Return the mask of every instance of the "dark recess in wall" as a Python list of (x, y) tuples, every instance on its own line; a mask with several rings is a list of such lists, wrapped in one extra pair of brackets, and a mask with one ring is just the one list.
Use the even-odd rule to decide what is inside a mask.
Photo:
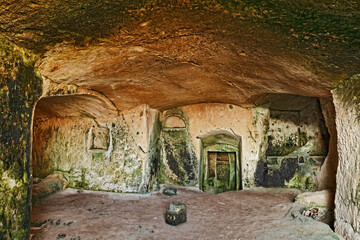
[(288, 159), (283, 159), (281, 163), (280, 169), (278, 169), (272, 170), (268, 168), (268, 164), (265, 161), (261, 160), (258, 161), (254, 179), (256, 184), (260, 186), (269, 187), (283, 187), (285, 183), (285, 181), (289, 181), (295, 174), (299, 167), (299, 164), (297, 158), (286, 158)]

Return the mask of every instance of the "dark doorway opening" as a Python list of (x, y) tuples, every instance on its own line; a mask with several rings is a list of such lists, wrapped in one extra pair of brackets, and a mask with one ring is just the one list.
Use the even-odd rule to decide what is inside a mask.
[(201, 138), (202, 148), (202, 154), (200, 168), (200, 189), (209, 193), (219, 193), (227, 191), (238, 190), (242, 189), (241, 172), (241, 142), (240, 137), (229, 133), (216, 133), (214, 134), (208, 135)]
[(207, 181), (209, 186), (215, 187), (217, 186), (225, 191), (236, 190), (236, 152), (208, 152), (208, 165), (207, 163), (208, 171), (208, 177)]

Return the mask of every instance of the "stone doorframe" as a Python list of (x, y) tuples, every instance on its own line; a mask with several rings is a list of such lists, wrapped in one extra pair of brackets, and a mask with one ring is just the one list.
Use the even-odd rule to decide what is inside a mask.
[(235, 152), (236, 156), (235, 163), (236, 161), (236, 175), (235, 177), (236, 181), (236, 185), (234, 190), (242, 190), (241, 163), (241, 137), (232, 133), (225, 131), (218, 132), (212, 133), (197, 137), (201, 140), (201, 149), (199, 178), (199, 186), (202, 191), (206, 191), (205, 187), (207, 183), (209, 171), (208, 162), (208, 152)]

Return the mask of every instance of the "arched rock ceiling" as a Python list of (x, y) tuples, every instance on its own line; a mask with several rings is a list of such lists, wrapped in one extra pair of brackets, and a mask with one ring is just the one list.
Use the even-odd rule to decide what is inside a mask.
[(183, 0), (175, 1), (87, 1), (83, 0), (53, 1), (44, 0), (30, 3), (14, 0), (2, 5), (0, 15), (0, 29), (2, 34), (13, 41), (39, 54), (38, 66), (42, 75), (54, 82), (71, 84), (95, 90), (104, 94), (121, 110), (141, 104), (149, 104), (152, 108), (165, 109), (182, 105), (205, 102), (225, 102), (239, 105), (253, 103), (264, 95), (276, 93), (294, 94), (306, 96), (329, 97), (331, 90), (337, 82), (359, 72), (360, 6), (359, 1), (320, 1), (300, 0), (295, 2), (282, 0), (254, 1), (187, 1)]
[(93, 95), (85, 94), (79, 94), (77, 95), (51, 96), (42, 98), (37, 102), (35, 113), (35, 120), (41, 120), (42, 118), (46, 118), (50, 116), (61, 118), (70, 117), (77, 117), (100, 118), (112, 118), (117, 116), (117, 112), (113, 108), (109, 108), (109, 103), (104, 101), (104, 99), (99, 98)]

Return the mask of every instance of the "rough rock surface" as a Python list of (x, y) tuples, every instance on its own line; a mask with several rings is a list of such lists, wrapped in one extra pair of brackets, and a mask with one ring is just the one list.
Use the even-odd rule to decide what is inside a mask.
[(175, 226), (179, 225), (180, 224), (185, 223), (187, 219), (187, 215), (186, 206), (184, 203), (178, 202), (171, 202), (170, 205), (169, 210), (166, 211), (165, 218), (165, 222), (170, 225)]
[(302, 213), (303, 216), (310, 217), (315, 220), (321, 222), (325, 223), (332, 227), (333, 229), (334, 223), (334, 210), (332, 209), (330, 210), (326, 208), (311, 208), (309, 209), (305, 209)]
[[(57, 83), (74, 84), (103, 93), (120, 109), (130, 108), (140, 104), (145, 104), (158, 109), (168, 109), (176, 106), (202, 102), (225, 102), (239, 105), (244, 103), (255, 102), (259, 96), (271, 93), (283, 93), (322, 97), (328, 97), (335, 82), (357, 72), (359, 65), (355, 52), (359, 51), (357, 45), (358, 37), (353, 30), (341, 31), (336, 19), (340, 18), (346, 29), (357, 28), (356, 22), (359, 17), (354, 10), (360, 4), (356, 1), (348, 1), (335, 7), (324, 4), (316, 4), (304, 0), (305, 4), (294, 4), (290, 1), (270, 1), (239, 3), (223, 1), (180, 1), (176, 4), (172, 1), (153, 1), (116, 2), (98, 1), (90, 5), (83, 1), (78, 1), (74, 4), (56, 1), (49, 4), (45, 0), (37, 4), (22, 3), (16, 6), (12, 0), (0, 9), (2, 13), (0, 21), (4, 34), (22, 44), (42, 53), (46, 52), (39, 63), (42, 75)], [(64, 19), (76, 19), (77, 24), (69, 23)], [(102, 9), (104, 14), (95, 14), (97, 8)], [(83, 11), (88, 14), (76, 14)], [(315, 19), (309, 25), (309, 19)]]
[[(151, 108), (162, 109), (168, 109), (175, 106), (204, 102), (224, 102), (238, 105), (256, 102), (259, 96), (268, 93), (285, 93), (309, 96), (330, 97), (329, 86), (324, 85), (319, 78), (299, 63), (288, 64), (286, 59), (281, 57), (272, 58), (259, 52), (234, 45), (231, 50), (225, 45), (219, 47), (215, 40), (204, 35), (194, 38), (189, 36), (188, 43), (182, 47), (182, 52), (175, 48), (180, 40), (173, 40), (163, 39), (136, 47), (95, 45), (87, 48), (78, 49), (70, 46), (59, 46), (46, 54), (40, 65), (40, 71), (46, 77), (57, 82), (69, 84), (74, 84), (101, 92), (107, 96), (120, 110), (130, 108), (140, 104), (148, 104)], [(272, 81), (274, 72), (277, 72), (277, 87), (275, 88)], [(298, 82), (302, 87), (294, 88), (289, 82)], [(186, 35), (195, 35), (194, 30), (188, 30)], [(241, 55), (242, 51), (247, 52), (246, 56)], [(316, 81), (316, 88), (311, 83)], [(117, 93), (121, 91), (121, 98)]]
[[(360, 2), (356, 0), (341, 1), (337, 0), (322, 1), (302, 0), (236, 1), (212, 0), (194, 1), (142, 0), (126, 1), (104, 0), (49, 0), (29, 1), (7, 0), (0, 4), (0, 35), (21, 46), (38, 53), (38, 64), (44, 77), (59, 83), (72, 84), (104, 94), (121, 110), (145, 103), (161, 110), (193, 103), (223, 102), (235, 104), (253, 103), (268, 93), (283, 93), (322, 97), (330, 96), (330, 90), (339, 81), (359, 72), (359, 34), (358, 27)], [(0, 229), (0, 234), (5, 234), (5, 238), (27, 238), (30, 197), (29, 180), (31, 129), (32, 111), (41, 90), (41, 80), (34, 69), (34, 58), (29, 62), (24, 57), (23, 50), (7, 43), (1, 46), (1, 68), (0, 97), (3, 116), (1, 130), (1, 151), (4, 161), (0, 162), (1, 182), (1, 208), (2, 215)], [(359, 183), (350, 181), (353, 176), (345, 175), (350, 165), (344, 157), (339, 181), (350, 183), (338, 190), (339, 216), (341, 211), (352, 212), (356, 210), (355, 185)], [(67, 98), (65, 102), (85, 116), (82, 105), (90, 99), (96, 104), (100, 100), (96, 98), (76, 96)], [(346, 216), (344, 222), (351, 222), (346, 228), (358, 230), (357, 218)], [(61, 100), (53, 98), (49, 105), (61, 105)], [(93, 104), (92, 114), (97, 114), (100, 107)], [(340, 138), (339, 143), (347, 145), (346, 139)], [(351, 126), (352, 122), (346, 122), (345, 126)]]
[(299, 213), (299, 209), (303, 206), (298, 206), (294, 205), (292, 209), (290, 209), (290, 213), (285, 217), (279, 220), (275, 221), (276, 225), (272, 229), (265, 231), (254, 238), (257, 240), (266, 240), (270, 239), (283, 240), (293, 239), (312, 240), (339, 240), (339, 237), (331, 230), (329, 226), (323, 223), (318, 222), (309, 217), (303, 216)]
[(42, 81), (38, 73), (34, 68), (35, 56), (11, 43), (0, 35), (0, 143), (0, 239), (26, 239), (29, 237), (30, 199), (30, 186), (31, 180), (30, 169), (31, 147), (31, 128), (34, 106), (41, 93), (41, 89)]
[[(120, 117), (102, 120), (87, 117), (79, 118), (61, 118), (55, 117), (42, 119), (34, 123), (34, 132), (33, 157), (32, 163), (33, 167), (33, 175), (36, 177), (43, 177), (48, 175), (56, 169), (62, 171), (66, 174), (68, 180), (69, 186), (77, 188), (108, 191), (125, 192), (136, 192), (140, 191), (143, 178), (143, 170), (147, 155), (149, 131), (151, 124), (147, 125), (152, 112), (144, 106), (140, 106), (127, 113), (123, 112)], [(146, 186), (143, 191), (147, 191)]]
[(296, 198), (296, 202), (297, 202), (306, 206), (310, 208), (315, 207), (319, 207), (334, 208), (334, 203), (335, 191), (330, 189), (325, 190), (313, 192), (305, 192), (301, 194), (299, 194)]
[(50, 196), (64, 189), (65, 189), (67, 182), (64, 178), (62, 174), (63, 173), (58, 173), (54, 172), (54, 173), (50, 175), (45, 178), (40, 182), (32, 186), (32, 203), (35, 204), (41, 201), (45, 198)]
[[(360, 239), (360, 155), (360, 125), (359, 118), (360, 114), (356, 110), (356, 106), (352, 104), (345, 108), (345, 102), (342, 101), (339, 93), (334, 95), (335, 99), (334, 100), (336, 112), (336, 121), (338, 137), (339, 166), (336, 181), (337, 179), (337, 185), (335, 203), (336, 207), (335, 212), (336, 217), (335, 226), (336, 232), (344, 236), (345, 239), (354, 240)], [(352, 96), (350, 92), (350, 99), (352, 100), (359, 101), (359, 95)], [(360, 90), (360, 80), (358, 77), (357, 86), (355, 85), (356, 81), (352, 84)], [(348, 88), (344, 91), (352, 89)]]

